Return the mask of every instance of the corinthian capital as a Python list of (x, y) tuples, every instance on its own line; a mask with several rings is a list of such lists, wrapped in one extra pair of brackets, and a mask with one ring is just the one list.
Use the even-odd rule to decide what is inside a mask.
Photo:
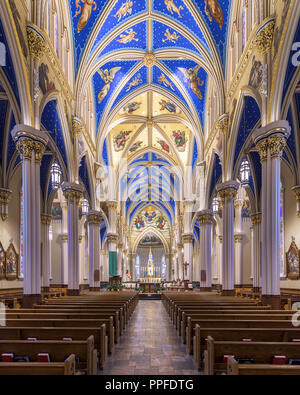
[(217, 130), (223, 134), (223, 135), (227, 135), (229, 131), (229, 114), (227, 113), (225, 114), (223, 114), (219, 119), (216, 125)]
[(78, 118), (74, 117), (72, 120), (72, 133), (74, 138), (79, 138), (84, 131), (84, 125), (82, 121)]

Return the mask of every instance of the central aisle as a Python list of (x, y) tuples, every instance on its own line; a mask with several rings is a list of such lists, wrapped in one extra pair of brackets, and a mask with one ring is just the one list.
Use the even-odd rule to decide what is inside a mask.
[(187, 355), (185, 348), (170, 321), (161, 301), (152, 301), (139, 301), (138, 305), (130, 321), (126, 330), (120, 338), (120, 343), (116, 345), (113, 355), (109, 357), (102, 374), (107, 375), (156, 375), (160, 374), (181, 375), (199, 375), (198, 371), (194, 369), (193, 361), (191, 356)]

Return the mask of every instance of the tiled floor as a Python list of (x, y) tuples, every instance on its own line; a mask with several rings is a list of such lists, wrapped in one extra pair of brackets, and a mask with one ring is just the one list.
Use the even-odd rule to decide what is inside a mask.
[(109, 358), (101, 374), (108, 375), (154, 375), (158, 374), (163, 375), (199, 375), (198, 371), (194, 369), (193, 361), (191, 356), (187, 355), (185, 347), (181, 342), (163, 306), (161, 301), (152, 301), (140, 301), (127, 327), (113, 353)]

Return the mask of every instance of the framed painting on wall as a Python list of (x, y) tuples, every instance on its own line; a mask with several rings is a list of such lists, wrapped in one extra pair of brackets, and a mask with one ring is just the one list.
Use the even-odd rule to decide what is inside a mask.
[(5, 278), (6, 274), (6, 255), (1, 242), (0, 243), (0, 280)]
[(6, 253), (6, 278), (9, 280), (14, 280), (18, 278), (19, 272), (19, 258), (17, 253), (13, 244), (11, 243)]
[(294, 241), (293, 241), (287, 253), (286, 254), (286, 267), (287, 277), (290, 279), (299, 279), (300, 275), (299, 268), (300, 256), (300, 252), (297, 247)]

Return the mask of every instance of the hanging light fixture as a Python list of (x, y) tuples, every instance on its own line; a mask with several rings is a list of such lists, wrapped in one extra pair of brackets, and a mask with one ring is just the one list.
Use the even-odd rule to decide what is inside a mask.
[(251, 171), (249, 163), (247, 159), (244, 159), (241, 164), (240, 169), (240, 178), (241, 182), (244, 187), (248, 185), (249, 183)]
[(84, 198), (82, 201), (82, 215), (87, 215), (89, 211), (89, 204), (88, 200)]
[(217, 197), (216, 196), (213, 200), (212, 205), (212, 210), (214, 215), (217, 215), (219, 212), (220, 203)]
[[(60, 187), (61, 183), (62, 175), (62, 171), (60, 166), (56, 158), (56, 154), (55, 152), (54, 160), (51, 167), (50, 171), (50, 175), (51, 183), (53, 189), (57, 189)], [(55, 112), (55, 127), (54, 131), (55, 135), (55, 145), (57, 148), (57, 112)]]
[(50, 170), (51, 184), (53, 189), (57, 189), (59, 188), (61, 184), (62, 172), (61, 168), (56, 159), (55, 159), (52, 165)]

